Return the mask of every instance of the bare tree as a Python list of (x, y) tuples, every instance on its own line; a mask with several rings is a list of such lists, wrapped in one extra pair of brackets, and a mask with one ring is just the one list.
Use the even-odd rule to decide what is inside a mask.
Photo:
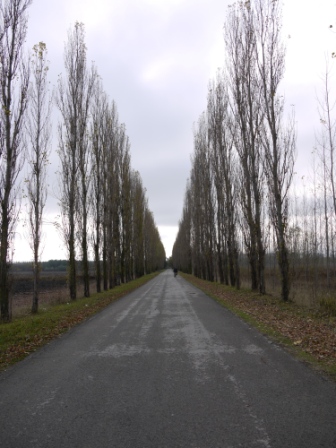
[(336, 189), (335, 164), (336, 128), (336, 122), (333, 116), (335, 106), (335, 102), (331, 99), (330, 84), (330, 70), (327, 62), (323, 82), (323, 96), (318, 101), (320, 119), (321, 129), (320, 135), (317, 139), (318, 148), (321, 160), (322, 160), (324, 175), (324, 183), (327, 190), (331, 192), (332, 203), (333, 205), (334, 215), (336, 218)]
[(316, 138), (317, 150), (322, 166), (322, 182), (324, 210), (323, 210), (325, 225), (324, 224), (325, 242), (325, 246), (327, 277), (327, 286), (330, 287), (330, 270), (331, 256), (333, 241), (333, 236), (331, 231), (333, 220), (336, 216), (336, 198), (335, 175), (335, 152), (336, 122), (334, 116), (335, 103), (332, 99), (330, 88), (330, 76), (331, 72), (327, 61), (323, 81), (323, 93), (318, 99), (318, 105), (321, 129), (319, 134)]
[(1, 319), (8, 322), (11, 317), (9, 302), (9, 282), (8, 277), (10, 257), (10, 249), (15, 225), (17, 221), (17, 211), (16, 207), (17, 191), (15, 184), (22, 165), (20, 157), (24, 148), (23, 132), (28, 100), (29, 74), (28, 64), (24, 60), (22, 53), (27, 30), (27, 10), (32, 0), (7, 0), (1, 4), (0, 57), (0, 90), (2, 106), (0, 113), (0, 209), (0, 291)]
[(96, 288), (97, 292), (101, 292), (101, 282), (102, 276), (101, 267), (103, 220), (103, 207), (105, 195), (104, 180), (104, 149), (106, 146), (106, 117), (108, 113), (108, 101), (107, 96), (103, 89), (101, 82), (97, 82), (95, 88), (92, 109), (91, 132), (91, 154), (92, 178), (91, 193), (93, 206), (91, 210), (93, 219), (93, 239), (96, 274)]
[(90, 106), (93, 95), (93, 91), (97, 76), (95, 68), (92, 65), (91, 72), (84, 73), (83, 88), (83, 93), (82, 104), (80, 109), (79, 150), (79, 200), (78, 204), (79, 208), (78, 217), (79, 238), (80, 242), (82, 263), (82, 271), (84, 287), (84, 297), (90, 297), (90, 286), (88, 246), (88, 226), (89, 204), (89, 194), (91, 175), (90, 168), (90, 164), (89, 127), (89, 114)]
[(120, 209), (121, 225), (121, 258), (120, 262), (121, 280), (124, 283), (132, 279), (132, 269), (131, 254), (132, 250), (131, 246), (132, 238), (132, 200), (131, 177), (131, 162), (129, 138), (125, 135), (124, 142), (124, 147), (121, 153), (120, 163), (121, 185), (120, 191), (121, 197)]
[(330, 231), (329, 216), (328, 193), (328, 180), (327, 176), (326, 153), (326, 149), (323, 141), (322, 148), (322, 157), (323, 183), (322, 181), (323, 189), (323, 194), (324, 214), (324, 218), (325, 224), (324, 228), (325, 232), (326, 257), (327, 281), (327, 286), (329, 290), (330, 286), (330, 241), (329, 235)]
[(50, 118), (52, 99), (48, 90), (47, 77), (48, 68), (47, 53), (47, 49), (45, 43), (41, 42), (33, 47), (32, 68), (33, 79), (30, 89), (30, 104), (28, 126), (28, 132), (30, 143), (28, 156), (29, 170), (27, 181), (27, 190), (29, 202), (29, 224), (30, 242), (33, 253), (33, 290), (32, 313), (38, 313), (40, 260), (42, 229), (43, 210), (46, 202), (47, 194), (46, 176), (48, 160), (50, 153), (50, 141), (51, 129)]
[[(217, 200), (217, 236), (218, 268), (220, 281), (228, 283), (229, 278), (232, 286), (240, 287), (240, 282), (238, 256), (238, 250), (236, 237), (237, 217), (237, 207), (238, 203), (237, 192), (237, 158), (234, 146), (235, 138), (235, 124), (229, 106), (229, 100), (226, 77), (223, 72), (218, 72), (216, 81), (210, 84), (208, 96), (208, 112), (209, 142), (211, 155), (210, 160), (214, 174), (214, 178)], [(227, 251), (223, 251), (226, 247)]]
[(193, 238), (193, 263), (196, 275), (206, 279), (212, 281), (217, 277), (216, 266), (216, 253), (215, 249), (217, 245), (216, 241), (215, 222), (215, 207), (214, 184), (213, 173), (211, 168), (209, 144), (207, 115), (204, 112), (200, 117), (194, 132), (194, 154), (192, 162), (192, 168), (190, 180), (190, 184), (192, 195), (192, 218), (193, 222), (192, 226)]
[(107, 276), (108, 286), (111, 290), (116, 284), (116, 277), (117, 265), (119, 258), (119, 249), (117, 246), (119, 238), (119, 231), (118, 212), (120, 203), (119, 192), (119, 169), (118, 164), (119, 140), (119, 119), (116, 102), (112, 100), (109, 111), (107, 126), (107, 143), (105, 157), (105, 186), (104, 211), (105, 241), (104, 241), (106, 260), (104, 272)]
[(261, 219), (263, 203), (262, 150), (259, 133), (260, 126), (263, 120), (263, 112), (260, 106), (262, 99), (261, 85), (257, 70), (257, 44), (255, 30), (255, 13), (250, 2), (239, 2), (230, 8), (225, 29), (225, 39), (227, 58), (227, 68), (232, 112), (238, 129), (235, 135), (235, 145), (240, 159), (241, 173), (240, 181), (241, 187), (241, 199), (243, 210), (243, 215), (246, 222), (245, 243), (250, 264), (251, 284), (253, 290), (259, 289), (260, 293), (265, 293), (266, 289), (265, 282), (265, 246)]
[[(113, 131), (113, 117), (111, 117), (111, 112), (110, 105), (106, 104), (106, 108), (102, 118), (101, 128), (102, 136), (102, 185), (101, 189), (102, 195), (102, 263), (103, 285), (103, 290), (108, 290), (109, 265), (108, 264), (108, 253), (110, 242), (111, 225), (110, 222), (110, 212), (111, 204), (109, 198), (110, 172), (110, 166), (114, 164), (111, 161), (111, 145), (110, 147), (111, 134)], [(107, 97), (106, 102), (107, 104)]]
[(264, 150), (264, 166), (268, 182), (268, 189), (271, 215), (276, 234), (279, 267), (281, 275), (282, 291), (282, 299), (286, 302), (289, 298), (289, 265), (286, 230), (288, 225), (288, 196), (289, 188), (292, 182), (295, 157), (296, 136), (294, 112), (291, 116), (287, 126), (283, 125), (283, 113), (284, 99), (279, 94), (279, 85), (284, 73), (285, 50), (281, 40), (281, 7), (279, 1), (263, 0), (256, 0), (256, 26), (259, 50), (258, 55), (258, 69), (261, 80), (263, 99), (261, 107), (265, 116), (264, 125), (262, 129), (262, 142)]
[(173, 266), (187, 273), (192, 274), (193, 270), (192, 263), (192, 228), (191, 205), (191, 197), (190, 184), (188, 180), (184, 200), (184, 204), (182, 213), (182, 217), (179, 223), (179, 227), (175, 242), (173, 246), (172, 255), (172, 260)]
[(127, 167), (130, 163), (130, 156), (129, 152), (130, 148), (128, 136), (126, 134), (126, 128), (124, 123), (117, 125), (115, 136), (115, 164), (113, 184), (113, 194), (114, 196), (112, 216), (113, 222), (113, 245), (115, 257), (114, 264), (114, 277), (113, 284), (117, 285), (121, 284), (123, 271), (123, 255), (124, 237), (126, 241), (127, 227), (125, 217), (125, 209), (127, 193), (125, 187), (127, 183)]
[(228, 240), (227, 221), (225, 218), (228, 214), (224, 213), (225, 205), (225, 195), (223, 177), (223, 167), (221, 163), (220, 156), (223, 126), (224, 116), (225, 113), (223, 109), (220, 84), (217, 80), (210, 83), (208, 91), (207, 109), (208, 131), (208, 135), (209, 143), (211, 168), (213, 173), (216, 196), (215, 206), (216, 222), (217, 269), (220, 282), (228, 284), (228, 264), (227, 244), (224, 243)]
[(132, 171), (131, 177), (132, 199), (132, 219), (133, 223), (132, 230), (132, 241), (133, 263), (133, 277), (137, 278), (144, 275), (144, 220), (146, 203), (145, 190), (143, 186), (141, 177), (138, 171)]
[(331, 98), (330, 87), (330, 71), (327, 63), (324, 78), (324, 87), (323, 98), (318, 101), (319, 107), (320, 121), (323, 131), (322, 137), (325, 143), (323, 143), (326, 147), (326, 163), (331, 191), (335, 218), (336, 216), (336, 185), (335, 166), (336, 162), (335, 158), (336, 140), (336, 122), (333, 116), (333, 110), (335, 105)]
[[(61, 163), (61, 207), (63, 219), (62, 229), (69, 255), (69, 286), (71, 299), (75, 300), (77, 295), (76, 272), (76, 233), (78, 229), (77, 223), (81, 221), (81, 246), (85, 278), (87, 274), (87, 225), (86, 221), (87, 187), (87, 155), (88, 111), (93, 92), (93, 87), (96, 74), (94, 69), (88, 72), (86, 62), (86, 51), (84, 25), (77, 22), (74, 27), (68, 34), (68, 41), (65, 47), (65, 66), (67, 78), (65, 82), (61, 76), (58, 80), (58, 89), (56, 102), (62, 116), (62, 121), (59, 126), (59, 152)], [(90, 294), (86, 282), (86, 295)], [(81, 210), (80, 213), (81, 217), (78, 216), (79, 206)]]
[(163, 269), (166, 257), (164, 248), (160, 238), (159, 232), (154, 220), (153, 213), (146, 206), (144, 216), (144, 256), (145, 274), (149, 274), (158, 270)]

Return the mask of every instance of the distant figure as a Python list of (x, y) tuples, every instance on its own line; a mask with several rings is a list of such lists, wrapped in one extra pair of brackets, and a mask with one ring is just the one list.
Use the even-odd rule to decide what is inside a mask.
[(178, 273), (178, 269), (176, 268), (173, 269), (174, 275), (174, 277), (176, 277)]

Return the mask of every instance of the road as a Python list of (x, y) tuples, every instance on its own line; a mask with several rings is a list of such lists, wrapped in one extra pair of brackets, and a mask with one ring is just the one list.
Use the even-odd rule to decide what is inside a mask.
[(336, 385), (312, 371), (203, 293), (180, 277), (174, 278), (171, 271), (166, 271), (145, 285), (111, 305), (106, 309), (0, 375), (0, 447), (5, 448), (112, 448), (239, 448), (268, 447), (277, 448), (336, 448)]

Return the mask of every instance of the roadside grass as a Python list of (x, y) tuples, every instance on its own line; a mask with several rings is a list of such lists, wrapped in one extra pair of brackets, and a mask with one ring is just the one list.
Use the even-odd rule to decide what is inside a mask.
[(237, 290), (232, 287), (199, 279), (189, 274), (181, 273), (181, 276), (238, 316), (265, 335), (288, 350), (294, 356), (330, 378), (336, 381), (336, 320), (335, 316), (328, 314), (323, 308), (319, 310), (300, 306), (292, 302), (286, 303), (270, 295), (261, 295), (246, 289)]
[(28, 355), (70, 329), (103, 309), (113, 302), (143, 285), (159, 274), (154, 273), (142, 277), (130, 282), (101, 293), (94, 293), (88, 298), (80, 298), (74, 301), (70, 301), (64, 304), (56, 305), (43, 306), (36, 315), (27, 315), (15, 318), (9, 323), (4, 323), (0, 324), (0, 371), (23, 359)]

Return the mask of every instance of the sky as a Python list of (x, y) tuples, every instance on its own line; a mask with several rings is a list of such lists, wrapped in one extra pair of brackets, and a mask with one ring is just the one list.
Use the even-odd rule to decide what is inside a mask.
[[(230, 1), (222, 0), (34, 0), (29, 10), (29, 20), (26, 46), (27, 52), (41, 40), (47, 45), (50, 64), (49, 77), (51, 87), (56, 85), (57, 75), (64, 72), (63, 57), (68, 30), (78, 21), (85, 24), (88, 61), (94, 61), (102, 78), (105, 91), (117, 104), (120, 122), (125, 123), (131, 146), (132, 168), (139, 171), (146, 189), (149, 204), (166, 250), (166, 255), (170, 256), (181, 216), (186, 185), (190, 172), (193, 149), (193, 126), (205, 108), (209, 80), (215, 77), (217, 68), (224, 65), (223, 27)], [(298, 178), (309, 174), (311, 156), (319, 126), (317, 98), (321, 90), (326, 58), (332, 64), (331, 53), (336, 50), (336, 0), (283, 0), (283, 39), (287, 47), (285, 79), (281, 85), (288, 109), (294, 105), (298, 132), (296, 169)], [(63, 244), (52, 223), (59, 212), (57, 204), (57, 115), (53, 114), (53, 154), (48, 173), (48, 200), (45, 210), (44, 245), (42, 260), (67, 258)], [(32, 259), (32, 252), (29, 246), (24, 225), (25, 205), (23, 200), (20, 222), (16, 232), (14, 261), (28, 261)], [(336, 80), (336, 66), (331, 76)]]

